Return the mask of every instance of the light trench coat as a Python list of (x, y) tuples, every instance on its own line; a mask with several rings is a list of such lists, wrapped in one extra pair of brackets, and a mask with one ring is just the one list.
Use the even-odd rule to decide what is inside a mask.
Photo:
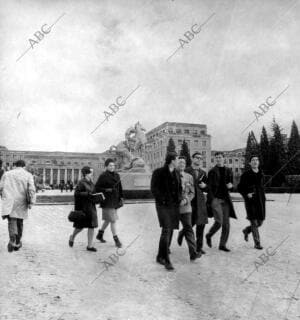
[(36, 199), (34, 182), (32, 174), (27, 171), (22, 167), (18, 167), (3, 174), (0, 183), (0, 194), (2, 194), (2, 199), (1, 203), (2, 207), (1, 214), (3, 216), (9, 215), (9, 217), (13, 218), (26, 219), (28, 216), (28, 206), (26, 200), (26, 193), (28, 189), (33, 204)]

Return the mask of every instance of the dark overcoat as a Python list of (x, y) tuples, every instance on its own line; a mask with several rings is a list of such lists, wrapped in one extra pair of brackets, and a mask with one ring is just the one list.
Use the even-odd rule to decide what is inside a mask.
[(116, 209), (120, 207), (121, 205), (121, 200), (123, 197), (123, 191), (120, 176), (117, 172), (110, 172), (106, 169), (99, 177), (95, 185), (95, 187), (94, 192), (97, 193), (101, 192), (105, 195), (105, 200), (101, 203), (101, 207), (104, 208), (112, 208)]
[(171, 189), (172, 177), (168, 165), (166, 165), (153, 171), (151, 182), (151, 191), (155, 199), (157, 212), (159, 223), (162, 228), (179, 229), (179, 216), (180, 218), (179, 207), (180, 202), (182, 199), (182, 186), (180, 177), (179, 173), (175, 169), (175, 184), (176, 194), (174, 199), (171, 193)]
[(76, 222), (72, 225), (76, 228), (97, 228), (98, 226), (97, 212), (94, 200), (94, 198), (91, 194), (93, 193), (94, 186), (93, 182), (84, 178), (79, 181), (74, 193), (75, 201), (75, 210), (82, 211), (86, 214), (86, 219), (81, 222)]
[(198, 170), (199, 174), (197, 178), (194, 169), (191, 167), (187, 167), (185, 171), (191, 175), (192, 175), (194, 182), (195, 192), (195, 196), (191, 202), (192, 210), (192, 225), (198, 225), (207, 224), (208, 222), (207, 210), (206, 201), (206, 197), (204, 193), (205, 189), (201, 189), (199, 185), (201, 182), (207, 183), (207, 176), (205, 171), (201, 169)]
[[(238, 185), (238, 189), (239, 193), (243, 196), (245, 202), (245, 206), (247, 214), (247, 219), (252, 220), (265, 220), (265, 203), (266, 199), (264, 189), (264, 175), (260, 169), (256, 175), (252, 169), (251, 169), (244, 172), (241, 176), (240, 181)], [(252, 198), (248, 198), (247, 194), (253, 193)]]
[[(215, 166), (208, 172), (207, 189), (208, 193), (207, 194), (207, 201), (208, 217), (213, 217), (213, 213), (212, 211), (211, 204), (213, 200), (216, 196), (220, 182), (220, 177), (219, 170), (217, 166)], [(230, 217), (233, 218), (237, 219), (231, 197), (227, 188), (226, 191), (225, 200), (229, 203), (230, 211)], [(226, 184), (230, 182), (233, 183), (233, 176), (232, 172), (229, 168), (225, 167), (225, 182)]]

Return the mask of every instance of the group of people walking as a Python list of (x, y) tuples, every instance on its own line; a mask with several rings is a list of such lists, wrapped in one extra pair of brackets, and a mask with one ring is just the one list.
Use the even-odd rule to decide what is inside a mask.
[[(153, 173), (151, 183), (151, 190), (154, 196), (161, 232), (157, 257), (156, 261), (164, 266), (168, 270), (174, 269), (170, 259), (170, 247), (174, 228), (179, 230), (179, 220), (182, 224), (182, 228), (178, 233), (177, 241), (180, 246), (185, 237), (189, 250), (190, 260), (194, 261), (206, 253), (203, 249), (204, 230), (209, 217), (213, 217), (215, 221), (205, 236), (207, 246), (211, 248), (213, 236), (221, 229), (221, 234), (219, 244), (219, 250), (226, 252), (231, 252), (227, 245), (230, 229), (230, 218), (237, 218), (230, 194), (233, 187), (233, 178), (232, 171), (224, 165), (224, 154), (220, 152), (215, 153), (216, 165), (207, 174), (200, 166), (202, 158), (201, 152), (195, 152), (192, 156), (192, 165), (186, 168), (186, 161), (184, 157), (179, 157), (175, 152), (171, 152), (166, 155), (165, 165), (161, 168), (156, 169)], [(263, 184), (263, 174), (259, 168), (259, 159), (257, 155), (253, 155), (250, 160), (250, 169), (243, 173), (238, 186), (238, 190), (244, 198), (247, 214), (250, 224), (243, 230), (244, 238), (248, 242), (248, 236), (252, 232), (256, 249), (262, 249), (258, 229), (262, 224), (265, 217), (265, 196)]]
[[(179, 221), (182, 225), (182, 229), (178, 233), (177, 242), (181, 247), (184, 237), (187, 243), (191, 262), (199, 259), (205, 252), (203, 248), (205, 226), (208, 222), (208, 217), (213, 217), (215, 221), (205, 236), (207, 246), (211, 248), (214, 235), (221, 229), (221, 234), (218, 249), (227, 252), (231, 251), (227, 246), (230, 230), (230, 218), (237, 218), (230, 194), (233, 187), (233, 178), (232, 171), (224, 165), (224, 155), (221, 151), (215, 154), (216, 164), (207, 174), (201, 167), (202, 155), (199, 151), (192, 154), (192, 163), (190, 167), (186, 167), (186, 159), (178, 156), (175, 152), (171, 152), (166, 155), (165, 165), (153, 171), (151, 182), (151, 191), (155, 199), (155, 204), (161, 231), (156, 261), (168, 270), (174, 269), (170, 259), (170, 247), (174, 230), (179, 228)], [(120, 176), (115, 170), (115, 162), (108, 158), (105, 162), (105, 171), (100, 175), (95, 184), (93, 182), (93, 169), (87, 166), (82, 168), (82, 179), (78, 182), (74, 194), (75, 199), (74, 211), (85, 213), (83, 218), (73, 224), (74, 229), (68, 240), (69, 247), (73, 247), (76, 237), (83, 229), (87, 229), (87, 250), (93, 252), (97, 251), (93, 244), (94, 238), (94, 229), (98, 227), (97, 206), (99, 202), (102, 209), (102, 218), (103, 222), (96, 237), (101, 243), (105, 243), (104, 232), (110, 226), (115, 244), (119, 249), (123, 246), (117, 234), (118, 209), (123, 206), (123, 191)], [(28, 210), (35, 201), (35, 188), (32, 174), (25, 170), (25, 164), (24, 160), (18, 160), (13, 170), (5, 172), (0, 171), (0, 195), (2, 199), (2, 218), (8, 220), (8, 227), (9, 241), (7, 247), (9, 252), (17, 251), (22, 247), (23, 221), (28, 215)], [(255, 249), (262, 249), (258, 228), (260, 227), (265, 219), (265, 196), (263, 184), (264, 175), (259, 168), (259, 159), (257, 155), (253, 155), (250, 160), (250, 169), (243, 173), (237, 188), (244, 199), (248, 219), (251, 223), (242, 231), (246, 242), (248, 238), (252, 232)], [(195, 234), (193, 229), (195, 225)]]
[[(87, 228), (88, 241), (87, 250), (94, 252), (98, 250), (93, 246), (94, 228), (98, 228), (98, 222), (96, 205), (98, 202), (95, 195), (101, 193), (103, 196), (100, 203), (102, 210), (102, 215), (103, 223), (96, 237), (100, 242), (105, 243), (103, 236), (106, 229), (110, 224), (115, 245), (120, 248), (122, 244), (117, 235), (117, 230), (116, 223), (118, 219), (117, 209), (123, 206), (123, 195), (122, 186), (119, 174), (115, 170), (115, 162), (111, 159), (106, 159), (105, 164), (106, 170), (100, 175), (95, 185), (93, 182), (93, 169), (87, 166), (81, 169), (83, 178), (79, 181), (74, 193), (75, 203), (74, 210), (80, 211), (84, 214), (84, 218), (74, 223), (74, 230), (68, 241), (70, 247), (73, 247), (76, 236), (85, 228)], [(15, 164), (16, 167), (12, 170), (5, 172), (0, 171), (2, 176), (0, 182), (1, 212), (2, 218), (8, 220), (8, 225), (9, 241), (7, 246), (8, 252), (18, 251), (22, 246), (23, 222), (28, 216), (28, 211), (35, 202), (36, 198), (36, 191), (32, 174), (25, 169), (26, 163), (22, 160), (18, 160)]]

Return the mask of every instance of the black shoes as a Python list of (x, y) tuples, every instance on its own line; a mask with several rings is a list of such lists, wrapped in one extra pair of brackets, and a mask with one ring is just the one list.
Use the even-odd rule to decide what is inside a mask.
[(22, 242), (20, 241), (19, 243), (14, 246), (14, 251), (18, 251), (22, 246)]
[(73, 247), (74, 243), (73, 237), (72, 234), (69, 238), (69, 242), (68, 242), (70, 247)]
[(244, 239), (247, 243), (248, 241), (248, 235), (249, 235), (247, 231), (245, 230), (247, 229), (243, 229), (242, 231), (244, 235)]
[(224, 246), (219, 246), (219, 250), (227, 252), (230, 252), (231, 250)]
[(207, 233), (206, 235), (206, 240), (208, 247), (210, 247), (211, 249), (212, 245), (211, 238)]
[(86, 250), (89, 251), (93, 252), (97, 252), (97, 249), (93, 247), (87, 247)]
[(263, 248), (259, 243), (255, 245), (254, 248), (260, 250), (264, 249)]
[(9, 240), (9, 242), (7, 246), (8, 252), (13, 252), (15, 247)]
[(174, 268), (170, 261), (168, 262), (166, 262), (165, 265), (166, 270), (170, 271), (174, 270)]
[(162, 265), (165, 265), (166, 263), (165, 259), (162, 258), (158, 256), (156, 258), (156, 262)]
[(200, 258), (202, 256), (201, 252), (198, 252), (196, 253), (190, 257), (191, 262), (192, 261), (196, 261), (195, 260)]
[(119, 239), (117, 235), (113, 236), (113, 238), (115, 242), (116, 247), (121, 248), (122, 248), (122, 244)]
[(103, 230), (99, 230), (97, 235), (96, 238), (97, 239), (102, 243), (106, 243), (106, 240), (103, 239), (104, 231)]
[(179, 231), (177, 241), (178, 245), (181, 246), (183, 241), (184, 233), (181, 231), (183, 230)]

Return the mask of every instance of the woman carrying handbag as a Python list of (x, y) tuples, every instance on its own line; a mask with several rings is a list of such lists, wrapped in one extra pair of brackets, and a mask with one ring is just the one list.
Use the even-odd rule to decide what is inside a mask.
[(95, 186), (95, 192), (103, 192), (105, 199), (101, 204), (102, 210), (102, 220), (104, 220), (103, 224), (96, 237), (102, 243), (106, 242), (103, 238), (104, 231), (110, 223), (115, 245), (119, 248), (123, 247), (117, 235), (116, 226), (116, 222), (118, 218), (117, 209), (123, 206), (123, 193), (122, 186), (119, 174), (115, 172), (115, 162), (111, 159), (107, 159), (105, 162), (105, 166), (106, 170), (100, 175), (97, 182)]
[(73, 233), (69, 239), (69, 246), (73, 248), (75, 238), (84, 228), (88, 228), (88, 244), (86, 249), (89, 251), (95, 252), (98, 250), (93, 246), (94, 228), (98, 227), (97, 211), (95, 205), (96, 201), (96, 197), (93, 195), (94, 185), (92, 181), (92, 177), (93, 173), (91, 167), (86, 166), (81, 169), (83, 178), (79, 181), (74, 193), (75, 201), (75, 212), (70, 213), (78, 213), (78, 216), (81, 216), (81, 219), (76, 220), (73, 225), (74, 229)]

